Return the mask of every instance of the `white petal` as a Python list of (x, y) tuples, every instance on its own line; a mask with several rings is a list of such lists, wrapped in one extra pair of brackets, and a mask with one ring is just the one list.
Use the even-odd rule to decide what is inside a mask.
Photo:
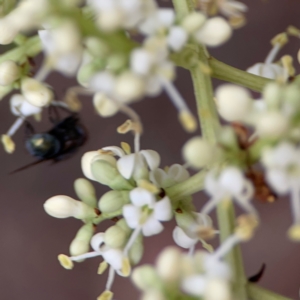
[(289, 166), (289, 164), (293, 164), (297, 161), (298, 155), (296, 147), (290, 143), (286, 142), (282, 142), (282, 143), (278, 145), (274, 150), (273, 148), (273, 153), (274, 165), (277, 165), (278, 167), (285, 168)]
[(154, 205), (154, 213), (153, 211), (154, 217), (158, 220), (163, 221), (167, 221), (171, 220), (172, 216), (172, 208), (171, 203), (168, 197), (167, 196), (162, 199), (163, 200), (157, 201)]
[(160, 163), (160, 156), (157, 151), (151, 150), (143, 150), (139, 153), (144, 157), (146, 161), (148, 166), (149, 166), (150, 170), (154, 170), (154, 169), (158, 168), (158, 167)]
[(203, 276), (199, 275), (193, 275), (195, 276), (190, 276), (183, 279), (181, 287), (187, 293), (196, 296), (202, 296), (204, 292), (207, 283), (207, 279)]
[(215, 196), (220, 194), (221, 191), (222, 193), (222, 188), (219, 183), (216, 177), (214, 172), (210, 172), (206, 175), (204, 184), (206, 192), (212, 196)]
[(110, 72), (106, 71), (98, 73), (91, 78), (89, 86), (92, 90), (97, 91), (105, 93), (109, 95), (114, 91), (116, 80), (114, 76)]
[(161, 82), (157, 76), (148, 76), (146, 83), (146, 94), (153, 97), (157, 96), (161, 93), (162, 89)]
[(172, 50), (176, 52), (180, 51), (185, 45), (188, 39), (188, 35), (187, 33), (182, 27), (178, 26), (172, 26), (170, 30), (167, 38), (167, 42), (168, 44), (171, 49)]
[(104, 233), (100, 232), (102, 233), (98, 233), (93, 236), (90, 242), (91, 246), (93, 249), (93, 250), (97, 252), (101, 250), (100, 249), (101, 246), (104, 242)]
[(197, 243), (197, 239), (193, 239), (186, 235), (184, 231), (178, 226), (176, 226), (173, 231), (173, 238), (176, 244), (183, 248), (187, 248), (186, 249), (190, 248), (196, 244)]
[(217, 277), (225, 279), (230, 279), (231, 275), (231, 272), (229, 267), (228, 264), (214, 257), (213, 254), (208, 254), (205, 256), (204, 265), (205, 269), (209, 276), (213, 277)]
[(147, 205), (151, 207), (155, 204), (155, 198), (153, 194), (145, 189), (141, 188), (138, 187), (130, 191), (130, 198), (133, 205), (140, 207)]
[(196, 216), (196, 221), (198, 225), (206, 227), (212, 227), (212, 220), (209, 215), (201, 213), (194, 213), (195, 218)]
[(56, 47), (54, 42), (52, 34), (50, 30), (39, 30), (38, 33), (40, 39), (42, 44), (42, 46), (45, 52), (51, 54), (54, 52)]
[(175, 13), (173, 9), (169, 8), (159, 8), (157, 14), (158, 20), (162, 26), (166, 27), (170, 27), (174, 22), (175, 18)]
[(161, 223), (153, 217), (150, 216), (146, 222), (142, 225), (142, 231), (144, 236), (150, 236), (158, 234), (163, 230), (163, 227)]
[(168, 171), (168, 175), (172, 177), (176, 182), (181, 182), (189, 178), (189, 173), (182, 165), (178, 164), (175, 164), (171, 166)]
[(60, 71), (64, 74), (68, 76), (74, 75), (77, 71), (80, 66), (82, 59), (82, 52), (80, 48), (79, 51), (70, 53), (64, 55), (60, 55), (57, 59), (54, 68), (55, 66), (55, 69)]
[(136, 154), (131, 154), (121, 157), (117, 162), (117, 167), (121, 175), (126, 179), (130, 179), (133, 173), (135, 165), (136, 158)]
[(225, 169), (224, 169), (220, 175), (219, 179), (220, 185), (221, 185), (232, 193), (235, 194), (240, 194), (242, 191), (245, 185), (245, 179), (242, 173), (238, 168), (233, 167), (229, 167)]
[(143, 75), (147, 75), (150, 71), (153, 65), (153, 57), (150, 52), (142, 49), (137, 49), (133, 51), (132, 50), (130, 62), (131, 66), (131, 70), (136, 73), (139, 74)]
[(286, 77), (285, 74), (284, 68), (276, 64), (264, 64), (262, 67), (260, 76), (271, 79), (275, 79), (281, 77)]
[(125, 156), (125, 154), (122, 148), (115, 146), (110, 146), (102, 148), (102, 149), (106, 151), (110, 151), (114, 153), (115, 156), (121, 157)]
[(133, 205), (124, 205), (123, 208), (123, 215), (126, 221), (126, 222), (130, 228), (134, 229), (139, 226), (139, 222), (141, 214), (141, 210), (140, 208)]
[(267, 179), (270, 184), (274, 189), (276, 191), (281, 194), (287, 193), (289, 191), (290, 187), (290, 181), (286, 173), (280, 170), (272, 169), (274, 170), (269, 170), (267, 173)]
[(122, 251), (118, 249), (110, 249), (104, 251), (102, 257), (103, 255), (104, 260), (116, 270), (120, 270), (122, 267), (122, 262), (123, 258)]
[[(168, 175), (167, 175), (165, 171), (159, 168), (154, 170), (149, 173), (149, 177), (152, 182), (153, 183), (157, 186), (160, 187), (167, 187), (168, 185), (167, 186), (164, 184), (170, 180), (170, 179)], [(172, 179), (171, 182), (172, 183), (174, 183)]]

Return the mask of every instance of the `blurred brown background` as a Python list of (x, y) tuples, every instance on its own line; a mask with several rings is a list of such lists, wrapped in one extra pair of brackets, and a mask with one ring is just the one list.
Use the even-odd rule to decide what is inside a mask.
[[(0, 299), (47, 300), (71, 300), (95, 299), (103, 290), (107, 275), (98, 276), (96, 272), (100, 259), (91, 259), (78, 265), (71, 271), (64, 270), (59, 264), (56, 257), (60, 253), (67, 253), (69, 245), (81, 223), (77, 220), (70, 219), (60, 220), (49, 217), (43, 210), (44, 201), (54, 195), (63, 194), (75, 197), (72, 184), (76, 178), (81, 177), (80, 158), (84, 152), (110, 145), (117, 145), (122, 141), (132, 142), (132, 136), (119, 136), (115, 129), (127, 118), (121, 114), (109, 119), (101, 119), (94, 111), (90, 99), (84, 98), (85, 106), (81, 114), (81, 118), (89, 132), (89, 141), (70, 159), (54, 165), (46, 163), (13, 175), (8, 175), (9, 172), (33, 160), (24, 149), (25, 134), (22, 129), (15, 137), (17, 152), (9, 156), (0, 148), (1, 169), (0, 231)], [(262, 224), (254, 239), (243, 246), (246, 272), (250, 276), (256, 273), (263, 262), (268, 265), (260, 285), (297, 300), (300, 283), (300, 244), (291, 243), (286, 237), (286, 231), (291, 223), (290, 209), (287, 200), (280, 200), (272, 205), (255, 203), (261, 214)], [(249, 5), (248, 26), (236, 31), (232, 39), (223, 47), (210, 51), (214, 56), (227, 63), (243, 69), (259, 61), (263, 61), (270, 48), (269, 40), (276, 34), (282, 31), (290, 24), (300, 27), (300, 0), (275, 0), (271, 1), (247, 0), (243, 2)], [(145, 132), (142, 138), (142, 148), (157, 150), (161, 155), (163, 165), (182, 163), (181, 146), (190, 136), (184, 132), (178, 124), (176, 112), (164, 94), (158, 98), (145, 100), (133, 105), (142, 118), (145, 128)], [(162, 235), (146, 239), (146, 249), (143, 262), (153, 263), (160, 249), (165, 245), (173, 244), (171, 234), (174, 224), (169, 224)], [(130, 282), (118, 277), (114, 285), (115, 299), (122, 300), (138, 299), (137, 292)], [(187, 72), (179, 70), (176, 84), (193, 109), (195, 109), (194, 98), (190, 79)], [(14, 120), (10, 113), (7, 98), (0, 103), (1, 132), (5, 133)], [(67, 87), (71, 84), (69, 80), (62, 80), (60, 75), (52, 74), (48, 80), (55, 88), (59, 96), (63, 95)], [(296, 57), (300, 44), (299, 39), (292, 39), (280, 54), (288, 53)], [(45, 118), (42, 124), (34, 124), (38, 131), (47, 129), (50, 125)], [(99, 196), (108, 189), (98, 185), (97, 190)], [(109, 221), (100, 225), (99, 230), (103, 230), (113, 222)], [(204, 197), (196, 196), (194, 202), (203, 203)], [(164, 1), (164, 5), (168, 5), (168, 1)]]

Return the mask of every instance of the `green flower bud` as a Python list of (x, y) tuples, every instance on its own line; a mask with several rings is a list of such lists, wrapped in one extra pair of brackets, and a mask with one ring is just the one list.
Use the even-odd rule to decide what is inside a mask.
[(104, 240), (106, 245), (112, 248), (123, 248), (125, 245), (128, 239), (128, 233), (125, 231), (120, 227), (116, 225), (115, 225), (113, 226), (112, 226), (105, 231)]
[(120, 175), (116, 167), (112, 166), (109, 162), (102, 160), (98, 160), (94, 162), (93, 162), (91, 167), (92, 173), (95, 179), (102, 184), (108, 186), (112, 189), (119, 190), (130, 190), (134, 188), (127, 180)]
[[(94, 65), (96, 64), (93, 62), (86, 64), (79, 68), (77, 75), (77, 80), (81, 85), (86, 86), (88, 83), (91, 77), (100, 69), (98, 65)], [(103, 68), (105, 62), (103, 60)]]
[(105, 58), (110, 54), (110, 50), (106, 43), (103, 42), (97, 38), (93, 37), (88, 37), (85, 42), (87, 49), (91, 55), (98, 58), (99, 57)]
[(140, 234), (130, 249), (128, 255), (131, 265), (135, 265), (139, 263), (142, 258), (144, 251), (143, 239), (143, 235), (141, 234)]
[(284, 95), (283, 97), (284, 101), (299, 109), (300, 105), (300, 90), (298, 86), (296, 85), (290, 85), (286, 87), (284, 91)]
[(129, 235), (131, 234), (132, 230), (127, 224), (126, 220), (123, 218), (119, 220), (116, 224), (116, 226), (118, 226), (122, 229)]
[(233, 128), (232, 128), (228, 126), (224, 126), (220, 131), (218, 138), (219, 143), (227, 148), (233, 149), (237, 149), (239, 148), (237, 138)]
[(191, 225), (191, 224), (195, 223), (195, 218), (191, 212), (183, 210), (182, 212), (178, 213), (175, 214), (175, 218), (178, 226), (182, 228), (184, 230), (190, 227)]
[(130, 202), (129, 193), (129, 191), (115, 191), (113, 190), (106, 193), (100, 198), (99, 203), (99, 208), (101, 212), (106, 213), (110, 213), (118, 210), (122, 208), (124, 204), (126, 204)]
[(81, 227), (78, 231), (75, 237), (71, 243), (69, 248), (70, 254), (71, 256), (75, 256), (83, 254), (88, 252), (90, 247), (90, 241), (94, 233), (94, 228), (93, 224), (89, 223), (91, 224), (86, 224)]
[(144, 265), (134, 269), (134, 270), (131, 277), (134, 283), (139, 289), (144, 290), (159, 288), (161, 284), (160, 279), (153, 266), (149, 265)]
[(280, 107), (283, 91), (282, 87), (276, 83), (271, 83), (267, 85), (266, 85), (263, 91), (263, 97), (265, 100), (265, 101), (269, 108), (273, 109), (277, 109)]
[(119, 54), (113, 54), (115, 55), (110, 55), (108, 58), (107, 65), (110, 70), (115, 71), (119, 71), (123, 69), (127, 63), (127, 59), (125, 55)]
[(75, 180), (74, 184), (74, 188), (77, 195), (80, 200), (92, 207), (97, 207), (97, 202), (96, 193), (94, 188), (90, 181), (86, 180), (88, 179), (81, 178), (79, 178)]

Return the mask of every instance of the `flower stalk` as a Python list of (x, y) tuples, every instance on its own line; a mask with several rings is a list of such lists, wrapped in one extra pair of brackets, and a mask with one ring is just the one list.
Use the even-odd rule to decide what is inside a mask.
[(251, 300), (293, 300), (290, 298), (288, 298), (284, 296), (279, 295), (275, 293), (261, 287), (255, 284), (249, 283), (247, 286), (247, 291), (249, 296)]

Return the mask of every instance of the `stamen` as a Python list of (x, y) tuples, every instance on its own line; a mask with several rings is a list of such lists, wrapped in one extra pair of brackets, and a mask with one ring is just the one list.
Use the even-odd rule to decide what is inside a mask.
[(225, 240), (213, 254), (213, 257), (216, 259), (221, 259), (229, 252), (230, 252), (235, 245), (240, 242), (240, 238), (237, 235), (233, 234)]
[(37, 73), (35, 74), (34, 79), (39, 80), (37, 81), (41, 82), (45, 81), (51, 71), (51, 68), (50, 68), (48, 63), (47, 62), (43, 62)]
[(188, 256), (192, 257), (194, 255), (195, 249), (195, 245), (193, 245), (193, 246), (189, 248)]
[(1, 140), (3, 145), (6, 152), (10, 154), (14, 152), (15, 148), (15, 144), (11, 138), (10, 136), (4, 134), (3, 136), (2, 134)]
[(181, 95), (172, 83), (168, 80), (163, 77), (160, 77), (161, 84), (162, 84), (164, 88), (170, 99), (179, 112), (184, 111), (189, 111), (189, 109), (185, 101)]
[(75, 256), (70, 257), (71, 260), (74, 261), (78, 261), (89, 258), (100, 256), (102, 255), (102, 252), (98, 251), (92, 251), (94, 252), (89, 252), (81, 255)]
[(300, 224), (300, 188), (298, 183), (293, 183), (291, 191), (291, 196), (290, 198), (291, 202), (291, 206), (292, 210), (293, 218), (295, 224)]
[(139, 235), (142, 228), (139, 226), (135, 228), (128, 241), (123, 251), (124, 256), (127, 257), (128, 255), (128, 253), (138, 236)]
[(278, 53), (281, 48), (281, 46), (278, 42), (277, 44), (275, 44), (267, 56), (266, 61), (265, 59), (265, 64), (269, 64), (273, 63)]
[(11, 137), (12, 136), (16, 133), (16, 131), (20, 128), (23, 123), (25, 119), (26, 118), (20, 117), (17, 119), (16, 120), (10, 128), (7, 133), (7, 135)]
[(113, 294), (112, 292), (107, 290), (108, 291), (104, 291), (97, 299), (98, 300), (111, 300), (113, 298)]
[(222, 200), (219, 198), (211, 198), (204, 206), (200, 212), (200, 213), (208, 215), (212, 210), (213, 208), (217, 206), (217, 204)]
[(109, 291), (111, 290), (112, 285), (114, 281), (115, 275), (115, 271), (113, 267), (111, 266), (109, 269), (108, 279), (106, 285), (106, 290)]

